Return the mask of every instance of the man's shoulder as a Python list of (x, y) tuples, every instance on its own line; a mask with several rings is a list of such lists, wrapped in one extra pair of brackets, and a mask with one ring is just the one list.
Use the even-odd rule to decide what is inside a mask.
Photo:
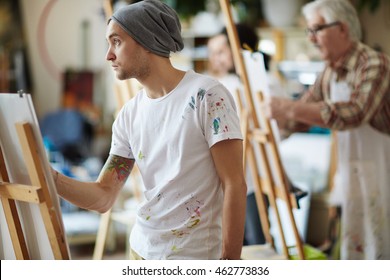
[(390, 58), (385, 54), (376, 50), (369, 46), (361, 42), (357, 42), (352, 48), (348, 55), (347, 54), (343, 64), (349, 71), (353, 71), (358, 73), (362, 73), (366, 72), (370, 68), (382, 68), (383, 66), (390, 67)]
[(190, 81), (195, 84), (195, 83), (201, 86), (206, 90), (208, 90), (214, 87), (218, 86), (222, 86), (222, 85), (219, 81), (212, 77), (207, 75), (196, 72), (191, 70), (191, 71), (188, 72), (189, 80)]
[(360, 41), (357, 45), (357, 52), (359, 56), (360, 59), (368, 59), (377, 58), (377, 59), (390, 61), (390, 57), (388, 55), (381, 51), (375, 49), (361, 42)]

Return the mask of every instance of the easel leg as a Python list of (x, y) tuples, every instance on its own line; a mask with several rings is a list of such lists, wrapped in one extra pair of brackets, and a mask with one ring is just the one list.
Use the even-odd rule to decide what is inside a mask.
[[(21, 259), (26, 260), (30, 259), (25, 239), (23, 233), (22, 228), (17, 210), (16, 203), (14, 200), (7, 199), (5, 198), (1, 198), (2, 205), (7, 222), (15, 254), (16, 259)], [(4, 159), (2, 151), (0, 146), (0, 178), (2, 182), (9, 182), (9, 178)]]
[(98, 232), (97, 235), (96, 242), (93, 255), (93, 260), (102, 260), (105, 247), (105, 245), (110, 224), (111, 220), (111, 214), (112, 210), (110, 209), (109, 211), (101, 215), (101, 219)]

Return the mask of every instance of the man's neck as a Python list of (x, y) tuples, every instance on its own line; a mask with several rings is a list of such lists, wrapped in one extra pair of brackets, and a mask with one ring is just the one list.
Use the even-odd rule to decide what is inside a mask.
[(143, 85), (147, 94), (149, 98), (155, 99), (160, 98), (170, 93), (173, 89), (177, 87), (177, 86), (183, 78), (185, 74), (185, 72), (177, 69), (171, 66), (167, 68), (162, 69), (162, 71), (158, 71), (158, 69), (154, 69), (149, 77), (144, 81), (143, 80)]
[(346, 45), (345, 43), (343, 47), (341, 50), (338, 54), (338, 56), (333, 59), (333, 60), (329, 62), (330, 67), (335, 69), (342, 65), (344, 61), (346, 56), (349, 52), (351, 48), (355, 45), (355, 42), (351, 41), (349, 41)]

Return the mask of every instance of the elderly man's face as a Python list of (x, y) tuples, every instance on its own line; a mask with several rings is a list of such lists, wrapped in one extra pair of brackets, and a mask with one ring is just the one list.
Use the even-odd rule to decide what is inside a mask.
[(345, 31), (345, 25), (338, 21), (326, 23), (324, 18), (317, 14), (307, 20), (307, 25), (308, 35), (311, 42), (317, 47), (320, 52), (322, 59), (331, 62), (335, 62), (342, 54), (345, 49), (345, 46), (350, 42), (347, 35)]

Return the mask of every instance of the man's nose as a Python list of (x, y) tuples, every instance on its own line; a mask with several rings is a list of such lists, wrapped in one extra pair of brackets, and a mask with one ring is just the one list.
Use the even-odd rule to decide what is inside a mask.
[(309, 40), (313, 43), (317, 42), (317, 38), (315, 33), (309, 33), (308, 36)]
[(108, 49), (106, 55), (106, 59), (107, 61), (111, 61), (115, 60), (116, 57), (115, 56), (110, 49)]

